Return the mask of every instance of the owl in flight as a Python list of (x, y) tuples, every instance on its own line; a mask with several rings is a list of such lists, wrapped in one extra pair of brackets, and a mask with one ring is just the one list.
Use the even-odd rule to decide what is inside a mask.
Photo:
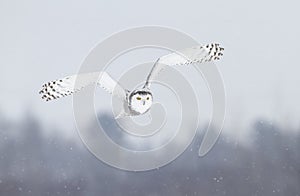
[(89, 85), (97, 84), (98, 85), (111, 94), (120, 98), (123, 103), (123, 111), (115, 118), (119, 118), (127, 116), (134, 116), (143, 114), (150, 110), (153, 100), (153, 95), (150, 89), (151, 83), (164, 68), (165, 66), (186, 65), (197, 63), (201, 63), (219, 60), (223, 53), (224, 48), (220, 47), (220, 44), (208, 44), (204, 46), (197, 46), (189, 48), (163, 56), (157, 59), (147, 77), (143, 87), (132, 90), (132, 91), (125, 89), (105, 71), (79, 74), (70, 76), (49, 82), (44, 84), (39, 92), (41, 95), (43, 100), (48, 101), (70, 95), (79, 91)]

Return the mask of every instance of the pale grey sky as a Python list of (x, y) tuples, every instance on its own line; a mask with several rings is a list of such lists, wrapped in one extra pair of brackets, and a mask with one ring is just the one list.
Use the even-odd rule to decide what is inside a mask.
[[(218, 42), (225, 46), (225, 56), (218, 64), (225, 83), (227, 95), (227, 114), (225, 126), (229, 127), (239, 123), (246, 124), (259, 117), (264, 117), (284, 123), (290, 123), (294, 126), (299, 126), (300, 108), (298, 104), (300, 98), (299, 85), (300, 81), (298, 53), (300, 49), (300, 29), (298, 23), (300, 16), (298, 11), (299, 5), (298, 1), (274, 1), (268, 0), (240, 1), (236, 0), (220, 1), (185, 1), (177, 2), (169, 0), (165, 1), (64, 1), (46, 1), (30, 0), (26, 1), (10, 0), (0, 0), (0, 90), (0, 110), (10, 118), (21, 118), (25, 111), (30, 109), (44, 121), (53, 126), (64, 126), (66, 130), (74, 127), (72, 104), (72, 98), (66, 98), (59, 101), (45, 104), (37, 93), (40, 87), (44, 82), (77, 72), (83, 60), (94, 46), (112, 34), (128, 28), (147, 25), (156, 25), (170, 27), (189, 34), (201, 43)], [(160, 51), (144, 57), (143, 59), (152, 60), (165, 52)]]

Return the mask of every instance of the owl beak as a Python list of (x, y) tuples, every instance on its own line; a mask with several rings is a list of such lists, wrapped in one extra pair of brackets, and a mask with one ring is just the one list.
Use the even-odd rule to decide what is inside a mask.
[(145, 100), (143, 100), (143, 105), (145, 105)]

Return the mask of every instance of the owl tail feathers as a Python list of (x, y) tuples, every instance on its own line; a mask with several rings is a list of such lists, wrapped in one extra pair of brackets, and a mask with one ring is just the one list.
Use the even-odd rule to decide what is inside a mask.
[(122, 119), (122, 118), (130, 116), (129, 114), (124, 111), (122, 111), (115, 117), (116, 121), (118, 119)]

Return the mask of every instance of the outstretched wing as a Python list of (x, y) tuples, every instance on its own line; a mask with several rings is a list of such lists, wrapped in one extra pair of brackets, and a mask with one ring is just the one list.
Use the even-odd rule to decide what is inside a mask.
[(204, 46), (197, 46), (190, 48), (185, 49), (181, 51), (176, 52), (160, 57), (156, 62), (152, 68), (147, 78), (146, 82), (144, 86), (145, 88), (149, 88), (151, 83), (164, 68), (166, 66), (184, 65), (188, 65), (194, 63), (202, 63), (211, 61), (215, 60), (219, 60), (222, 55), (224, 54), (221, 52), (225, 49), (219, 46), (219, 44), (208, 44)]
[(89, 85), (96, 84), (100, 86), (105, 90), (111, 94), (117, 95), (117, 96), (121, 98), (125, 98), (126, 96), (126, 89), (122, 88), (120, 84), (111, 77), (108, 73), (104, 72), (94, 72), (90, 73), (85, 73), (76, 75), (68, 76), (64, 78), (52, 81), (47, 83), (43, 85), (41, 91), (39, 92), (42, 96), (42, 100), (43, 99), (47, 101), (67, 96), (77, 92)]

